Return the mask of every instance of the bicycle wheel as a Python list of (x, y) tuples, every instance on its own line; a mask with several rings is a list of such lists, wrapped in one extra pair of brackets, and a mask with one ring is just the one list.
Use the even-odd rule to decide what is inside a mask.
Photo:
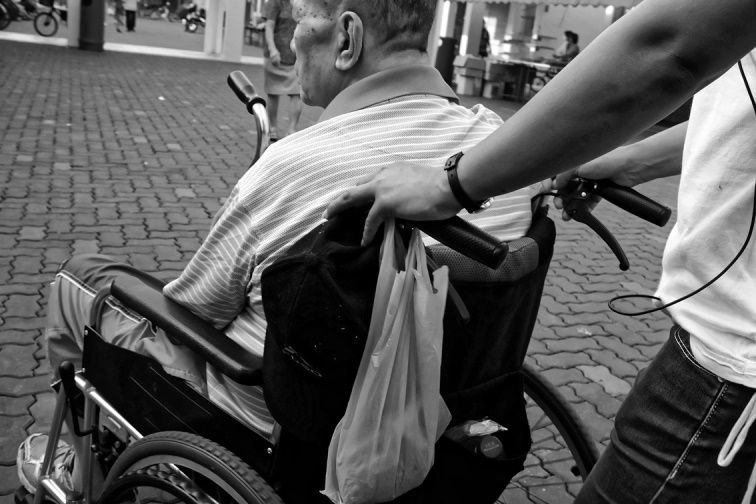
[(3, 30), (8, 27), (11, 21), (11, 17), (10, 13), (4, 5), (0, 1), (0, 30)]
[(568, 404), (563, 399), (557, 389), (528, 366), (524, 366), (522, 370), (527, 409), (533, 443), (525, 464), (524, 470), (514, 477), (498, 502), (507, 504), (532, 503), (564, 504), (572, 502), (582, 486), (582, 483), (598, 459), (598, 451), (582, 423)]
[(54, 35), (58, 29), (58, 22), (54, 15), (48, 12), (44, 12), (36, 15), (34, 19), (34, 28), (38, 34), (44, 37), (49, 37)]
[(198, 435), (181, 432), (166, 431), (149, 435), (130, 445), (117, 459), (110, 471), (99, 502), (106, 504), (123, 502), (136, 503), (156, 503), (181, 502), (187, 504), (215, 503), (220, 504), (283, 504), (283, 502), (261, 476), (227, 449)]

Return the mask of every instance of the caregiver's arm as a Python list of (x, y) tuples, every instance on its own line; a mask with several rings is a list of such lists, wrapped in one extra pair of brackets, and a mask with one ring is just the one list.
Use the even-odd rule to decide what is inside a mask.
[(687, 121), (673, 126), (637, 142), (619, 147), (572, 170), (565, 171), (557, 177), (555, 187), (560, 190), (571, 177), (578, 177), (597, 180), (608, 179), (620, 185), (630, 187), (659, 178), (681, 174), (682, 158), (685, 137), (688, 123)]
[[(596, 180), (608, 179), (622, 186), (630, 187), (659, 178), (681, 174), (684, 142), (688, 123), (683, 122), (637, 142), (619, 147), (573, 170), (565, 171), (559, 175), (553, 185), (557, 190), (564, 189), (573, 177), (579, 177)], [(565, 204), (560, 196), (554, 199), (555, 207), (562, 209)], [(571, 217), (564, 211), (561, 217), (568, 221)], [(592, 208), (601, 198), (595, 197), (591, 206)]]
[[(500, 128), (459, 160), (458, 175), (462, 188), (474, 200), (514, 190), (582, 164), (620, 145), (675, 110), (694, 93), (722, 73), (756, 45), (756, 1), (750, 0), (646, 0), (602, 33), (540, 92)], [(449, 217), (461, 209), (451, 192), (442, 167), (398, 164), (383, 169), (372, 179), (349, 191), (329, 206), (327, 215), (332, 215), (344, 208), (374, 202), (366, 226), (366, 237), (371, 237), (385, 216), (397, 216), (414, 219), (436, 219)]]

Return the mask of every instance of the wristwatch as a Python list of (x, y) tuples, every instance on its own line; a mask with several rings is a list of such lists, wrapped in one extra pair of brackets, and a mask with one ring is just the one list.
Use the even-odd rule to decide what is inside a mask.
[(458, 152), (448, 158), (443, 169), (447, 172), (447, 177), (452, 193), (459, 204), (470, 213), (475, 213), (483, 211), (491, 205), (493, 198), (487, 198), (483, 200), (477, 201), (472, 200), (462, 187), (459, 181), (457, 170), (459, 159), (463, 156), (463, 152)]

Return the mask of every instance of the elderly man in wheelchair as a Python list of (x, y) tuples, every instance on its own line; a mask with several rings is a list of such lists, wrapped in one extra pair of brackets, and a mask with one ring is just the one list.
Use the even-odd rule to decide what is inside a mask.
[[(150, 502), (326, 502), (322, 489), (328, 443), (349, 397), (349, 362), (342, 381), (323, 381), (309, 371), (295, 341), (287, 341), (280, 333), (317, 333), (319, 320), (334, 332), (331, 348), (364, 343), (364, 324), (343, 324), (343, 317), (369, 319), (371, 290), (376, 278), (359, 277), (361, 297), (347, 308), (365, 312), (350, 315), (327, 309), (327, 300), (318, 299), (306, 315), (281, 314), (270, 306), (292, 300), (279, 294), (288, 287), (265, 281), (265, 269), (286, 257), (292, 246), (324, 228), (355, 250), (377, 254), (375, 246), (359, 247), (362, 224), (347, 216), (322, 224), (323, 209), (344, 189), (384, 165), (400, 159), (436, 165), (486, 138), (502, 121), (484, 107), (464, 108), (428, 61), (426, 46), (436, 1), (364, 0), (345, 1), (293, 0), (293, 15), (298, 24), (293, 41), (305, 103), (326, 108), (317, 124), (271, 145), (240, 179), (218, 214), (203, 244), (178, 278), (167, 284), (104, 256), (77, 256), (64, 263), (51, 286), (46, 336), (58, 400), (50, 434), (30, 436), (19, 448), (18, 473), (25, 489), (16, 500), (71, 502), (140, 502), (145, 495)], [(453, 416), (452, 426), (489, 417), (509, 429), (498, 433), (503, 449), (491, 458), (442, 438), (437, 445), (436, 462), (424, 484), (400, 498), (400, 502), (493, 502), (514, 473), (519, 471), (530, 443), (518, 373), (534, 322), (553, 243), (553, 227), (546, 217), (533, 218), (531, 199), (540, 188), (530, 187), (496, 200), (486, 212), (468, 218), (509, 245), (510, 254), (502, 267), (489, 270), (438, 244), (429, 247), (436, 262), (450, 264), (452, 282), (464, 302), (446, 312), (441, 390)], [(71, 446), (61, 438), (64, 419), (72, 439)]]

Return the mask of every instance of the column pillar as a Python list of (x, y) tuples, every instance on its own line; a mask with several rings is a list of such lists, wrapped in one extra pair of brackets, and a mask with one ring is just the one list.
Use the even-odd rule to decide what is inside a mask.
[(241, 61), (242, 49), (244, 34), (244, 24), (245, 4), (237, 0), (208, 0), (206, 10), (206, 24), (204, 37), (204, 53), (211, 55), (217, 55), (223, 60), (236, 62)]
[(241, 62), (243, 43), (244, 45), (244, 32), (247, 19), (246, 20), (245, 3), (239, 0), (224, 0), (225, 6), (225, 29), (222, 53), (222, 58), (227, 61)]
[(67, 43), (68, 47), (75, 48), (79, 46), (80, 25), (81, 15), (81, 0), (68, 0), (67, 5)]

